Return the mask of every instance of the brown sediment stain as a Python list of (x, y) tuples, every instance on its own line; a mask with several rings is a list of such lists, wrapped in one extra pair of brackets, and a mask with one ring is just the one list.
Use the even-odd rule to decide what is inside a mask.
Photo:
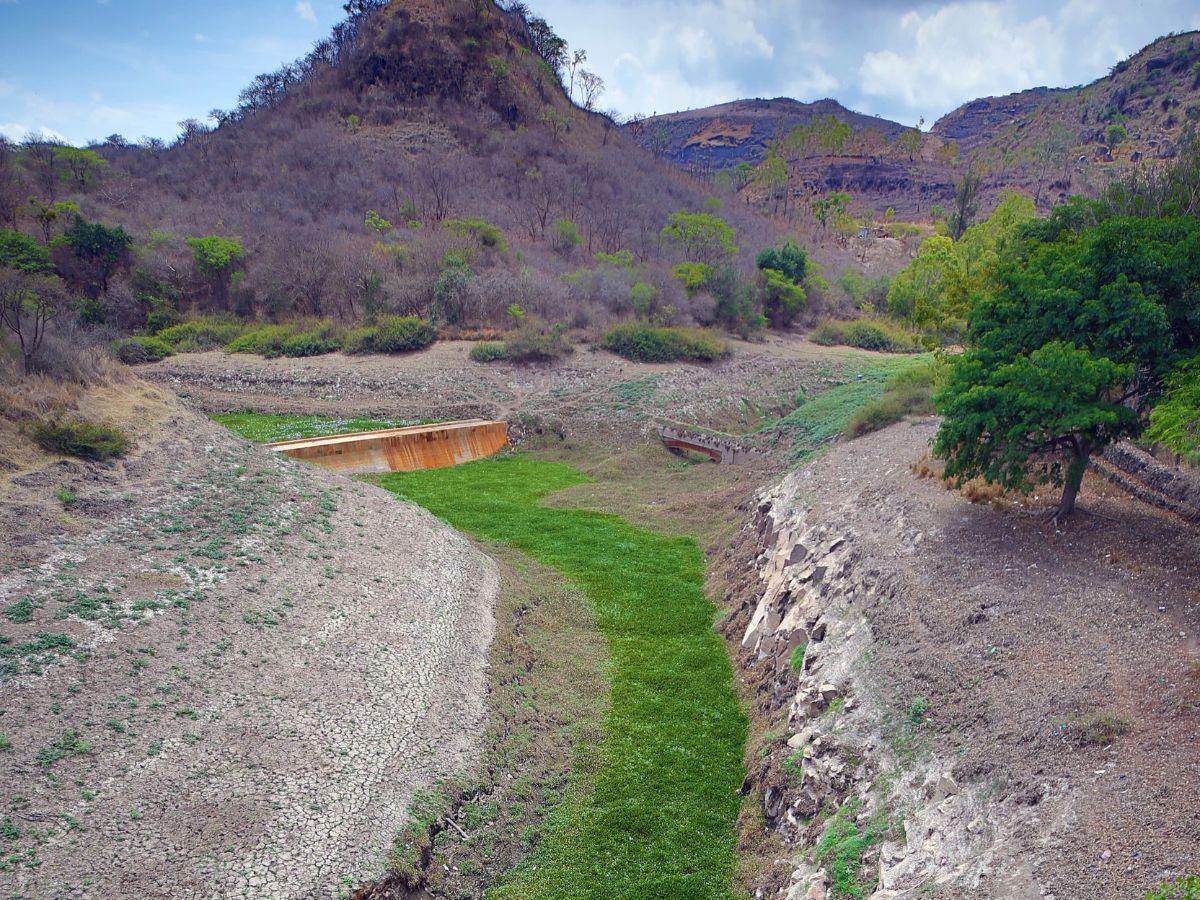
[(267, 445), (273, 450), (295, 458), (347, 473), (403, 471), (446, 467), (491, 456), (508, 444), (505, 422), (473, 419), (458, 421), (278, 442)]

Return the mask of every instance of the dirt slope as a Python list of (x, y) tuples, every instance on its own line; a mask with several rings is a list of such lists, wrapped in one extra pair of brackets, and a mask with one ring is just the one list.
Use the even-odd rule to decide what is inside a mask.
[[(832, 876), (828, 860), (812, 858), (828, 819), (812, 818), (821, 803), (830, 809), (855, 800), (858, 828), (880, 822), (876, 841), (867, 843), (862, 878), (879, 877), (878, 897), (1055, 897), (1061, 900), (1135, 897), (1165, 878), (1200, 870), (1200, 532), (1178, 519), (1143, 505), (1098, 480), (1085, 483), (1084, 514), (1059, 531), (1041, 527), (1019, 508), (976, 505), (909, 468), (924, 452), (935, 428), (929, 423), (897, 426), (840, 447), (766, 494), (746, 535), (766, 582), (736, 595), (728, 632), (756, 689), (759, 715), (775, 730), (747, 753), (767, 821), (797, 853), (796, 871), (764, 872), (763, 885), (819, 897)], [(795, 646), (807, 645), (799, 670), (790, 663)]]
[(162, 424), (142, 433), (134, 453), (109, 467), (48, 459), (12, 479), (0, 496), (6, 539), (0, 553), (0, 687), (4, 749), (0, 771), (0, 818), (6, 846), (0, 884), (8, 895), (48, 897), (336, 896), (346, 886), (376, 875), (415, 791), (473, 762), (483, 724), (484, 666), (498, 581), (493, 565), (465, 540), (428, 515), (374, 488), (277, 458), (236, 438), (156, 390), (132, 383), (148, 416)]

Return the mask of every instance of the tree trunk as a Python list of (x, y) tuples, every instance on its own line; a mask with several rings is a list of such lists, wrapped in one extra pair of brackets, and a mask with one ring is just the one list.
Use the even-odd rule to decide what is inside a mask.
[(1062, 495), (1058, 506), (1054, 511), (1051, 518), (1057, 521), (1070, 515), (1075, 509), (1077, 495), (1085, 473), (1090, 455), (1090, 448), (1085, 444), (1081, 443), (1072, 453), (1071, 460), (1068, 466)]

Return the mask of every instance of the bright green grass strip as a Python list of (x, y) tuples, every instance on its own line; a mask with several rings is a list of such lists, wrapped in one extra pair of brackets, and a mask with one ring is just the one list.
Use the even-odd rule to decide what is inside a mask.
[(449, 468), (383, 476), (379, 483), (473, 535), (504, 541), (560, 571), (587, 593), (607, 642), (612, 664), (611, 700), (594, 783), (573, 791), (550, 819), (547, 835), (535, 853), (488, 894), (503, 900), (596, 898), (697, 899), (730, 897), (746, 723), (732, 688), (731, 669), (721, 640), (712, 628), (713, 608), (702, 592), (704, 560), (693, 539), (667, 537), (635, 527), (615, 516), (586, 511), (542, 508), (537, 502), (543, 495), (589, 480), (568, 466), (511, 455)]
[(348, 418), (329, 418), (306, 416), (280, 415), (248, 412), (213, 414), (213, 420), (249, 440), (256, 442), (270, 442), (364, 431), (418, 424), (417, 420), (377, 419), (360, 417)]
[(927, 363), (933, 356), (926, 354), (915, 356), (878, 357), (864, 364), (856, 364), (845, 367), (839, 376), (844, 382), (820, 392), (788, 414), (770, 425), (769, 430), (774, 432), (790, 446), (786, 454), (789, 459), (802, 462), (812, 456), (824, 445), (844, 432), (850, 420), (859, 409), (882, 396), (888, 379), (902, 371)]

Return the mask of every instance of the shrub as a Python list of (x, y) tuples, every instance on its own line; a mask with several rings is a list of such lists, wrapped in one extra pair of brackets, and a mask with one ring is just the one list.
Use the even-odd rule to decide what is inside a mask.
[(130, 447), (130, 439), (117, 428), (76, 418), (37, 422), (31, 429), (31, 437), (37, 445), (46, 451), (90, 460), (101, 461), (124, 455)]
[(261, 325), (250, 327), (225, 346), (228, 352), (239, 352), (256, 354), (269, 358), (284, 356), (301, 357), (320, 355), (338, 350), (342, 346), (343, 334), (342, 329), (330, 320), (310, 320), (290, 323)]
[(573, 352), (574, 348), (567, 337), (563, 325), (559, 324), (548, 325), (527, 319), (505, 342), (505, 352), (507, 360), (511, 362), (543, 362), (556, 360), (566, 356)]
[(1200, 875), (1188, 875), (1171, 882), (1163, 882), (1156, 888), (1146, 893), (1145, 900), (1200, 900)]
[(431, 345), (436, 339), (436, 329), (431, 322), (414, 316), (389, 316), (381, 318), (375, 325), (359, 328), (347, 333), (343, 342), (344, 351), (351, 354), (372, 353), (399, 353), (423, 349)]
[(143, 336), (133, 336), (120, 339), (114, 342), (111, 349), (114, 356), (122, 362), (128, 365), (134, 365), (160, 361), (174, 353), (171, 345), (155, 337)]
[(493, 249), (502, 253), (507, 250), (507, 244), (502, 230), (499, 226), (477, 217), (458, 219), (448, 219), (443, 222), (443, 227), (461, 237), (476, 240), (481, 248)]
[(885, 320), (860, 319), (851, 321), (826, 320), (819, 324), (810, 335), (811, 341), (825, 346), (842, 345), (871, 350), (898, 353), (910, 353), (919, 352), (921, 348), (913, 336), (898, 326)]
[(476, 362), (485, 363), (508, 360), (507, 348), (504, 342), (494, 341), (483, 341), (475, 344), (469, 353), (470, 359)]
[(1105, 746), (1111, 744), (1118, 737), (1127, 733), (1132, 729), (1132, 725), (1128, 720), (1106, 712), (1097, 712), (1079, 717), (1072, 725), (1071, 731), (1079, 744), (1087, 746)]
[(722, 339), (701, 330), (667, 327), (657, 327), (636, 323), (626, 323), (615, 327), (607, 333), (602, 343), (603, 348), (631, 360), (646, 362), (694, 361), (710, 362), (729, 354), (728, 346)]
[(173, 347), (176, 352), (190, 352), (208, 350), (224, 347), (238, 337), (246, 327), (243, 323), (231, 317), (223, 316), (208, 316), (189, 320), (159, 330), (154, 336)]

